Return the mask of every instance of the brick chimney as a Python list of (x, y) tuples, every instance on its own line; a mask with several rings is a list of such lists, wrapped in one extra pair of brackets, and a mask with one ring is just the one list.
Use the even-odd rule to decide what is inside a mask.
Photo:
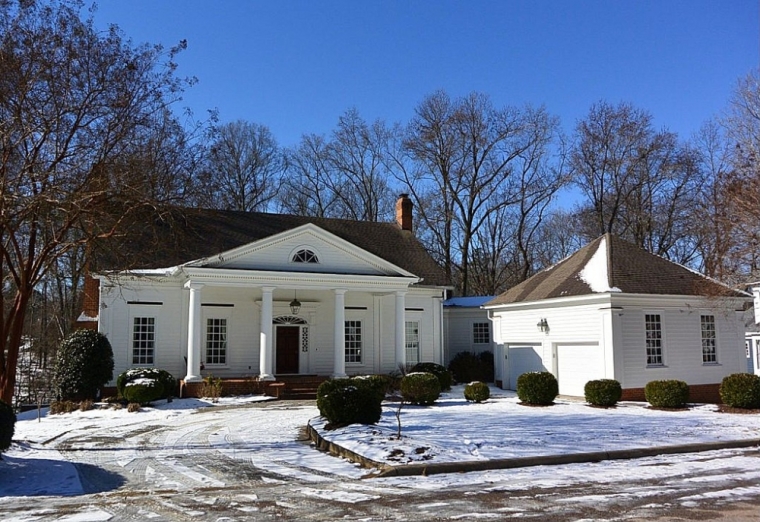
[(88, 329), (97, 330), (98, 325), (100, 288), (99, 287), (101, 281), (87, 274), (84, 280), (83, 297), (82, 312), (76, 323), (76, 327)]
[(396, 203), (396, 220), (400, 228), (413, 233), (413, 203), (407, 194), (400, 194), (399, 198)]

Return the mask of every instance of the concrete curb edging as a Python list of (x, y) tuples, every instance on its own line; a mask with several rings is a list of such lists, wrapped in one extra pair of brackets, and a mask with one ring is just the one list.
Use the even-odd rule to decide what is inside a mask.
[(623, 460), (672, 454), (693, 453), (726, 449), (748, 448), (760, 446), (760, 439), (750, 439), (641, 448), (566, 454), (520, 457), (516, 458), (469, 461), (409, 464), (393, 466), (370, 459), (323, 438), (309, 422), (306, 428), (310, 438), (316, 445), (318, 449), (360, 464), (365, 467), (379, 469), (379, 473), (367, 475), (363, 478), (399, 476), (423, 476), (435, 474), (520, 468), (547, 465), (557, 465), (596, 462), (608, 460)]

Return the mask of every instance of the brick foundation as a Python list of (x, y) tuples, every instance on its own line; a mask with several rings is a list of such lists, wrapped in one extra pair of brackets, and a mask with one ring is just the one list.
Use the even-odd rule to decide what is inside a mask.
[[(689, 403), (702, 403), (719, 404), (722, 402), (720, 398), (719, 391), (720, 384), (689, 385)], [(623, 401), (631, 401), (646, 402), (644, 388), (632, 388), (630, 389), (623, 389), (622, 398)]]
[[(261, 394), (265, 392), (267, 383), (249, 379), (223, 379), (222, 384), (222, 396), (234, 396), (254, 394)], [(195, 398), (202, 397), (201, 391), (204, 384), (203, 382), (193, 382), (187, 383), (180, 380), (180, 397), (193, 397)]]

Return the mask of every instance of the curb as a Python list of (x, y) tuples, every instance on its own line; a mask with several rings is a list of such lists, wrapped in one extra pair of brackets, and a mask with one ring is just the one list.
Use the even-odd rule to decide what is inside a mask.
[(360, 464), (364, 467), (378, 469), (379, 473), (369, 474), (362, 478), (370, 478), (400, 476), (423, 476), (435, 474), (508, 469), (539, 466), (597, 462), (609, 460), (625, 460), (662, 455), (692, 453), (728, 449), (760, 447), (760, 439), (751, 439), (654, 447), (566, 454), (522, 457), (503, 459), (399, 465), (394, 466), (372, 460), (325, 439), (308, 422), (307, 429), (310, 438), (316, 445), (318, 449)]

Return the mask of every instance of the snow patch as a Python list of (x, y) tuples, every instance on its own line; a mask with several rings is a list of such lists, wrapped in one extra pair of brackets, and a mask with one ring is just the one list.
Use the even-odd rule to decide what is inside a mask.
[(621, 292), (621, 289), (614, 287), (610, 287), (609, 282), (607, 247), (607, 237), (602, 238), (596, 251), (592, 257), (580, 272), (578, 277), (587, 284), (593, 293)]

